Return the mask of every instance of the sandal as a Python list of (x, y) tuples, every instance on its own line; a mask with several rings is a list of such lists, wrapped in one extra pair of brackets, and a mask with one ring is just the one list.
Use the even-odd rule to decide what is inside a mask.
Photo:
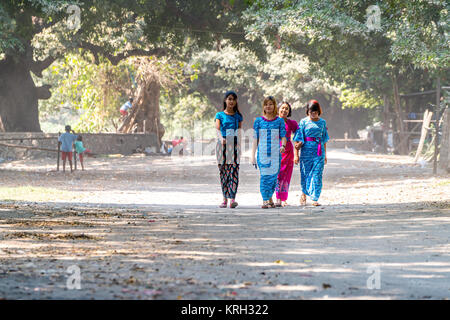
[(281, 205), (283, 207), (289, 206), (288, 205), (286, 201), (285, 201), (283, 201)]
[(311, 204), (314, 206), (321, 206), (321, 204), (316, 201), (315, 201)]
[(306, 204), (306, 195), (302, 195), (300, 199), (300, 204), (301, 206), (305, 206)]
[(263, 201), (263, 205), (260, 207), (263, 209), (268, 209), (269, 207), (269, 201)]
[(223, 208), (227, 208), (227, 201), (225, 201), (218, 207)]
[(230, 208), (236, 208), (238, 205), (238, 203), (233, 199), (232, 199), (230, 204)]
[(269, 207), (271, 208), (275, 208), (276, 207), (272, 199), (271, 198), (268, 202)]
[(280, 200), (280, 202), (276, 201), (278, 202), (274, 205), (277, 207), (282, 207), (282, 204)]

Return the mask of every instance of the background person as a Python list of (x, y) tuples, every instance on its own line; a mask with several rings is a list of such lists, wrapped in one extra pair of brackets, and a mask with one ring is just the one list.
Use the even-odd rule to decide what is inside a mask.
[(65, 172), (65, 166), (67, 157), (69, 162), (71, 172), (73, 172), (72, 163), (72, 154), (73, 142), (77, 139), (77, 135), (73, 134), (71, 134), (75, 132), (72, 130), (70, 125), (66, 125), (65, 128), (66, 132), (60, 135), (58, 139), (58, 144), (60, 145), (60, 149), (62, 153), (63, 167), (63, 172)]
[(83, 155), (86, 155), (90, 157), (93, 156), (90, 149), (88, 149), (83, 146), (82, 137), (81, 135), (78, 135), (76, 141), (74, 142), (75, 148), (76, 153), (78, 153), (82, 169), (84, 171)]
[(133, 99), (131, 96), (128, 101), (123, 104), (120, 108), (120, 112), (123, 117), (127, 117), (129, 113), (128, 114), (128, 110), (131, 110), (133, 106), (132, 107)]

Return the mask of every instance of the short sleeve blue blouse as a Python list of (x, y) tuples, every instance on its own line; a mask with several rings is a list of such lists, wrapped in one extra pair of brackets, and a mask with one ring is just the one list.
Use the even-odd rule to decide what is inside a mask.
[(229, 115), (222, 111), (216, 113), (215, 119), (219, 119), (220, 121), (220, 129), (223, 137), (230, 136), (237, 136), (237, 130), (239, 127), (239, 122), (243, 122), (243, 116), (238, 113), (233, 114), (235, 115)]

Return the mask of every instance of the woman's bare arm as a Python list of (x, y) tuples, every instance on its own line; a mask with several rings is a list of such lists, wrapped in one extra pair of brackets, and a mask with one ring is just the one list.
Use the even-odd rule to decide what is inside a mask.
[(255, 155), (257, 149), (258, 143), (258, 139), (254, 138), (253, 140), (251, 156), (251, 160), (252, 164), (256, 164)]
[(224, 139), (223, 135), (222, 137), (222, 133), (220, 129), (221, 123), (219, 119), (216, 119), (215, 126), (216, 126), (216, 130), (218, 135), (218, 137), (222, 142), (222, 144), (225, 144), (226, 143), (226, 139)]

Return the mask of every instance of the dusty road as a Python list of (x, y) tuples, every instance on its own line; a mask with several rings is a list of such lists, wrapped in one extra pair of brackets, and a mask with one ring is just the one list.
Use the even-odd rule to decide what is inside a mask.
[[(430, 166), (423, 168), (413, 164), (410, 157), (360, 154), (342, 150), (330, 150), (324, 176), (324, 187), (321, 199), (322, 207), (299, 207), (299, 168), (295, 168), (288, 208), (261, 210), (258, 172), (248, 164), (242, 164), (237, 209), (218, 209), (221, 198), (218, 172), (212, 157), (175, 159), (155, 157), (136, 156), (88, 159), (87, 171), (71, 173), (54, 172), (56, 162), (50, 159), (19, 161), (0, 164), (0, 299), (302, 299), (446, 299), (450, 297), (450, 176), (432, 177)], [(67, 282), (77, 276), (66, 271), (73, 265), (80, 270), (80, 289), (68, 289)], [(69, 288), (77, 283), (69, 281)]]

